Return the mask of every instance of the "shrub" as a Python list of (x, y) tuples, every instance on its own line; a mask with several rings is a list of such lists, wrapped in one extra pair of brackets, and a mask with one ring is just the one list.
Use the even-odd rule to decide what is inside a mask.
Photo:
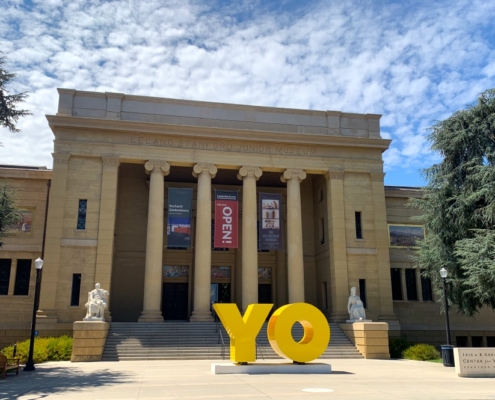
[[(59, 337), (35, 338), (33, 357), (34, 363), (40, 363), (48, 361), (59, 361), (70, 360), (72, 351), (72, 338), (66, 335)], [(16, 357), (20, 358), (20, 363), (26, 363), (29, 353), (29, 345), (30, 339), (17, 343), (17, 350)], [(1, 349), (0, 352), (9, 358), (12, 357), (13, 351), (13, 345)]]
[(403, 358), (414, 360), (426, 361), (430, 360), (434, 360), (440, 358), (440, 354), (438, 350), (434, 346), (426, 344), (418, 344), (406, 349), (403, 353)]
[(398, 338), (394, 337), (391, 338), (389, 338), (389, 349), (391, 358), (402, 358), (402, 355), (405, 350), (414, 345), (403, 337)]

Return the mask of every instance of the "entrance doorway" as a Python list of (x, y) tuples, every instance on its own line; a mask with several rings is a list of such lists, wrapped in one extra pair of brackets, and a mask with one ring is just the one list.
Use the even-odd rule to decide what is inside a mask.
[(163, 283), (162, 300), (162, 314), (165, 320), (188, 320), (188, 283)]
[(271, 304), (272, 302), (272, 285), (270, 284), (258, 284), (258, 303), (267, 303)]

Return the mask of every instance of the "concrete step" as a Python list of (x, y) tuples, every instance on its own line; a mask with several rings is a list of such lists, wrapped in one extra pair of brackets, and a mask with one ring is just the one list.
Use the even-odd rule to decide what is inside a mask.
[[(230, 340), (225, 330), (220, 324), (213, 323), (166, 322), (164, 323), (112, 323), (104, 350), (103, 360), (111, 361), (126, 360), (155, 360), (194, 359), (228, 359)], [(331, 341), (321, 358), (362, 358), (360, 353), (336, 324), (330, 323)], [(257, 342), (258, 359), (281, 359), (270, 346), (266, 334), (267, 324), (264, 324), (259, 334)], [(295, 325), (292, 330), (292, 335), (296, 341), (303, 337), (303, 326)]]

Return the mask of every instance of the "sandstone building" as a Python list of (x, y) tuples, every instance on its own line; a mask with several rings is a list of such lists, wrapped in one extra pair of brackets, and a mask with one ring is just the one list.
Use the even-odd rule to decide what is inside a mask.
[[(46, 116), (54, 136), (53, 171), (40, 167), (0, 166), (0, 178), (14, 187), (25, 220), (11, 229), (0, 254), (0, 345), (28, 336), (34, 293), (35, 273), (33, 260), (41, 255), (44, 240), (44, 263), (40, 305), (36, 325), (41, 335), (71, 332), (73, 322), (84, 317), (87, 294), (97, 282), (111, 293), (107, 320), (116, 322), (161, 321), (165, 319), (200, 321), (211, 321), (210, 301), (235, 302), (242, 309), (254, 302), (273, 302), (277, 307), (290, 302), (304, 301), (315, 305), (332, 321), (343, 322), (348, 318), (347, 303), (350, 287), (357, 287), (371, 320), (389, 322), (391, 335), (405, 334), (411, 340), (439, 344), (445, 341), (444, 321), (428, 280), (421, 277), (410, 260), (415, 240), (424, 233), (410, 218), (416, 211), (405, 207), (408, 198), (422, 195), (416, 188), (384, 186), (382, 154), (391, 142), (380, 137), (380, 115), (259, 107), (59, 89), (59, 105), (56, 114)], [(239, 248), (215, 248), (212, 242), (214, 189), (239, 191)], [(169, 246), (167, 240), (168, 193), (170, 188), (193, 188), (191, 247)], [(260, 250), (258, 246), (259, 217), (258, 198), (258, 192), (281, 194), (282, 250)], [(451, 326), (458, 345), (495, 346), (495, 325), (492, 311), (484, 310), (473, 319), (451, 312)]]

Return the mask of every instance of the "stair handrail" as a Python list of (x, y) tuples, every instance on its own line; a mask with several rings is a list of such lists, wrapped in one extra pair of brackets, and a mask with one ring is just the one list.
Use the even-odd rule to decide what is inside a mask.
[(218, 335), (218, 344), (222, 343), (221, 353), (222, 359), (225, 360), (225, 346), (226, 346), (224, 341), (222, 331), (220, 327), (219, 321), (216, 321), (216, 326)]

